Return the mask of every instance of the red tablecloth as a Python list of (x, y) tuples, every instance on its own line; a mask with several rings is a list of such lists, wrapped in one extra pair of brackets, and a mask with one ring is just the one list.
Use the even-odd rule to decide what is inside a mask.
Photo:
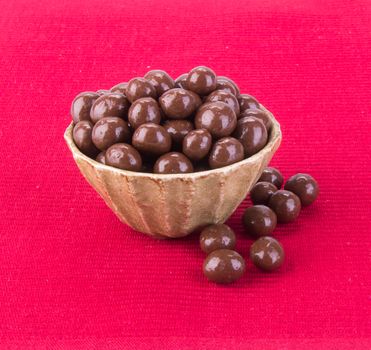
[[(370, 78), (370, 1), (361, 0), (329, 2), (284, 0), (280, 1), (203, 0), (175, 1), (114, 1), (0, 0), (0, 140), (1, 148), (0, 177), (0, 347), (71, 348), (200, 349), (216, 348), (313, 349), (365, 349), (371, 347), (370, 170)], [(279, 273), (260, 273), (249, 261), (246, 275), (235, 285), (221, 287), (207, 282), (200, 269), (204, 256), (199, 248), (197, 235), (183, 239), (157, 241), (135, 232), (120, 222), (81, 176), (63, 140), (63, 132), (70, 121), (69, 108), (71, 100), (80, 91), (106, 88), (155, 68), (165, 69), (175, 77), (199, 64), (211, 66), (217, 73), (232, 77), (244, 92), (254, 95), (275, 114), (283, 128), (283, 143), (272, 162), (287, 177), (297, 172), (310, 172), (319, 182), (322, 194), (314, 205), (304, 210), (296, 223), (278, 226), (276, 236), (286, 248), (287, 261)], [(238, 249), (246, 258), (251, 240), (244, 236), (240, 221), (242, 211), (250, 202), (246, 200), (228, 222), (239, 235)]]

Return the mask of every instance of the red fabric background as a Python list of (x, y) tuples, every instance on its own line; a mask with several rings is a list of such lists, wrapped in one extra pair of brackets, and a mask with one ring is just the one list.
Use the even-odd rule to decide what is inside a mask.
[[(72, 348), (199, 349), (216, 348), (312, 349), (371, 348), (370, 151), (370, 1), (360, 0), (331, 2), (282, 0), (164, 1), (114, 1), (0, 0), (0, 142), (1, 146), (0, 179), (0, 347)], [(121, 223), (80, 175), (61, 136), (70, 120), (69, 108), (72, 98), (80, 91), (106, 88), (155, 68), (165, 69), (175, 77), (199, 64), (211, 66), (217, 73), (232, 77), (244, 92), (254, 95), (276, 115), (282, 126), (283, 143), (272, 162), (287, 177), (299, 171), (311, 173), (320, 182), (321, 194), (317, 202), (303, 211), (297, 223), (279, 226), (275, 235), (286, 248), (287, 260), (281, 271), (269, 274), (259, 272), (249, 262), (246, 275), (237, 283), (227, 288), (207, 283), (200, 270), (204, 256), (198, 247), (197, 235), (178, 240), (157, 241), (135, 232)], [(239, 237), (238, 250), (246, 257), (251, 240), (244, 236), (240, 221), (241, 211), (249, 204), (246, 200), (229, 221)]]

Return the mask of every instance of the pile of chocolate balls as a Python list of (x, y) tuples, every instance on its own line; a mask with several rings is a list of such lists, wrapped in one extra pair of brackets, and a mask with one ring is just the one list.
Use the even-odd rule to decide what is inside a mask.
[[(260, 178), (250, 192), (250, 198), (254, 205), (245, 210), (242, 219), (246, 233), (257, 240), (250, 246), (250, 259), (255, 266), (264, 271), (273, 271), (279, 268), (284, 261), (285, 255), (283, 247), (272, 235), (277, 223), (288, 223), (294, 221), (298, 216), (302, 207), (312, 204), (318, 196), (319, 188), (315, 179), (307, 174), (299, 173), (288, 179), (284, 186), (284, 190), (279, 189), (283, 186), (283, 176), (276, 168), (268, 167), (263, 172)], [(210, 281), (222, 284), (226, 284), (236, 281), (244, 274), (246, 267), (245, 261), (241, 255), (235, 251), (236, 237), (232, 229), (223, 223), (207, 226), (200, 234), (200, 245), (202, 250), (208, 254), (203, 265), (203, 272)]]
[(220, 168), (240, 161), (257, 153), (266, 145), (272, 123), (267, 113), (255, 98), (246, 94), (241, 94), (237, 85), (229, 78), (217, 75), (210, 68), (199, 66), (174, 80), (163, 70), (151, 70), (142, 77), (137, 77), (113, 87), (109, 90), (99, 90), (95, 92), (83, 92), (76, 96), (72, 103), (71, 113), (74, 124), (73, 133), (73, 140), (82, 153), (103, 164), (125, 170), (163, 174), (187, 173)]

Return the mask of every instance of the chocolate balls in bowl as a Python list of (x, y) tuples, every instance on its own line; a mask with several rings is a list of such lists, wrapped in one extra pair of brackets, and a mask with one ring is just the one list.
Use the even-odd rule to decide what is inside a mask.
[[(66, 130), (65, 139), (82, 174), (103, 198), (107, 204), (122, 221), (140, 232), (159, 237), (179, 237), (184, 236), (201, 227), (212, 224), (221, 224), (228, 218), (244, 198), (279, 146), (281, 139), (280, 127), (274, 116), (259, 103), (258, 108), (269, 117), (271, 126), (268, 132), (263, 122), (255, 117), (253, 121), (261, 131), (260, 145), (253, 142), (247, 153), (249, 130), (236, 134), (240, 113), (237, 108), (242, 105), (234, 94), (238, 94), (238, 87), (229, 78), (214, 76), (211, 69), (197, 67), (180, 79), (174, 80), (163, 71), (153, 71), (144, 77), (131, 79), (127, 85), (123, 83), (115, 91), (101, 96), (91, 93), (86, 97), (87, 107), (77, 106), (74, 110), (80, 112), (82, 121), (90, 124), (83, 133), (89, 154), (85, 153), (73, 137), (73, 130), (78, 126), (73, 122)], [(255, 107), (258, 102), (251, 97), (241, 100), (244, 106), (249, 103)], [(96, 142), (88, 142), (98, 122)], [(118, 118), (107, 124), (104, 118)], [(94, 113), (88, 114), (89, 104), (91, 109), (95, 106)], [(116, 130), (115, 124), (121, 128)]]

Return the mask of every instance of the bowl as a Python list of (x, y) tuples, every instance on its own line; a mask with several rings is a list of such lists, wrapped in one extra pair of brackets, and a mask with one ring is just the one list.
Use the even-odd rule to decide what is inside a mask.
[(158, 174), (134, 172), (114, 168), (100, 163), (84, 155), (76, 146), (72, 138), (73, 122), (69, 125), (64, 134), (65, 140), (81, 173), (121, 221), (136, 230), (157, 238), (173, 238), (182, 237), (209, 224), (224, 223), (245, 198), (262, 173), (263, 169), (267, 166), (280, 144), (282, 136), (279, 124), (271, 113), (262, 107), (268, 114), (272, 121), (272, 126), (266, 146), (256, 154), (237, 163), (221, 168), (205, 171), (186, 174)]

